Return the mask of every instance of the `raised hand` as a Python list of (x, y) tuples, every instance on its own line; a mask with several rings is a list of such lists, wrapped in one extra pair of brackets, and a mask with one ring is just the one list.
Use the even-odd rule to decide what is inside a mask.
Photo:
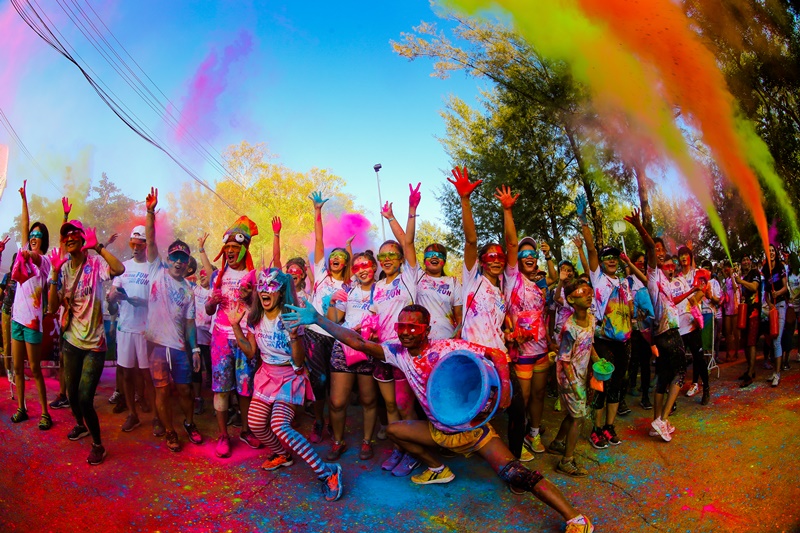
[(500, 203), (504, 209), (510, 209), (516, 202), (520, 195), (512, 195), (510, 187), (503, 185), (501, 187), (497, 188), (494, 196)]
[(106, 242), (106, 246), (108, 246), (114, 243), (118, 238), (120, 234), (119, 233), (115, 233), (111, 235), (107, 243)]
[(151, 192), (147, 195), (146, 200), (146, 209), (150, 212), (154, 212), (156, 207), (158, 203), (158, 189), (151, 187)]
[(629, 257), (623, 252), (624, 253), (620, 253), (620, 258), (625, 264), (630, 265), (631, 263)]
[(66, 218), (69, 215), (72, 209), (72, 204), (69, 203), (68, 197), (64, 196), (61, 200), (62, 204), (63, 212)]
[(276, 216), (272, 218), (272, 228), (273, 232), (275, 235), (279, 235), (282, 228), (282, 223), (280, 217)]
[(455, 186), (458, 193), (461, 198), (468, 198), (472, 193), (484, 180), (477, 180), (474, 182), (470, 182), (466, 166), (460, 169), (457, 167), (451, 171), (455, 179), (446, 178), (448, 181)]
[(583, 224), (587, 224), (588, 220), (587, 215), (588, 201), (584, 193), (582, 193), (577, 196), (575, 200), (576, 210), (578, 216), (580, 220)]
[(60, 271), (64, 263), (69, 259), (69, 255), (62, 256), (60, 250), (57, 248), (52, 248), (47, 256), (51, 264), (52, 269), (57, 272)]
[(239, 324), (243, 318), (245, 314), (245, 307), (239, 303), (235, 305), (231, 305), (226, 312), (228, 318), (231, 325)]
[(637, 208), (631, 212), (631, 214), (624, 217), (623, 216), (624, 220), (628, 222), (636, 228), (642, 227), (640, 216), (640, 210)]
[(26, 199), (26, 188), (27, 180), (24, 180), (23, 185), (19, 190), (20, 196), (21, 194), (22, 199)]
[(198, 249), (201, 251), (205, 250), (204, 249), (204, 245), (210, 233), (204, 232), (202, 236), (198, 237), (197, 241), (198, 243)]
[(393, 214), (393, 210), (392, 208), (393, 204), (387, 201), (384, 205), (381, 210), (381, 216), (386, 219), (389, 220), (395, 218)]
[(300, 326), (305, 326), (314, 324), (319, 315), (308, 300), (304, 298), (303, 301), (303, 306), (286, 305), (291, 311), (282, 315), (282, 319), (284, 323), (293, 329)]
[(551, 256), (550, 255), (551, 249), (548, 243), (542, 240), (539, 244), (540, 251), (547, 257)]
[(81, 252), (96, 248), (98, 246), (98, 242), (96, 232), (96, 228), (87, 227), (84, 232), (84, 236), (85, 242), (81, 249)]
[(321, 191), (313, 191), (309, 197), (312, 201), (315, 209), (322, 209), (323, 205), (330, 199), (323, 198)]
[(354, 239), (355, 239), (356, 235), (352, 235), (351, 237), (347, 239), (346, 243), (346, 247), (350, 247), (351, 246)]
[(1, 254), (4, 250), (6, 245), (9, 241), (11, 236), (7, 235), (1, 240), (0, 241), (0, 252)]
[(571, 239), (573, 243), (578, 249), (582, 248), (583, 244), (583, 240), (580, 235), (577, 235)]
[(409, 188), (410, 192), (409, 197), (409, 207), (417, 208), (421, 200), (421, 195), (419, 191), (421, 184), (421, 182), (417, 184), (416, 188), (413, 188), (411, 184), (409, 184)]

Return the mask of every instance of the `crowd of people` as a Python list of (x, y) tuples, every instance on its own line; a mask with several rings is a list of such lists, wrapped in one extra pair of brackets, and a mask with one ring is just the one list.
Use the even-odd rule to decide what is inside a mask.
[[(280, 218), (273, 218), (273, 256), (270, 268), (254, 266), (249, 247), (259, 228), (243, 215), (223, 234), (221, 250), (212, 260), (205, 249), (208, 233), (199, 237), (196, 261), (188, 244), (176, 239), (162, 253), (156, 243), (157, 189), (146, 195), (146, 223), (133, 228), (128, 242), (132, 257), (123, 263), (98, 239), (96, 231), (69, 217), (71, 207), (65, 198), (59, 245), (50, 247), (48, 227), (29, 220), (25, 186), (20, 191), (22, 202), (22, 245), (3, 281), (3, 350), (7, 372), (16, 385), (18, 407), (10, 421), (20, 424), (30, 418), (25, 399), (25, 361), (35, 384), (41, 409), (38, 429), (47, 431), (54, 425), (48, 409), (70, 408), (76, 423), (67, 436), (71, 441), (92, 437), (89, 465), (100, 465), (107, 455), (94, 402), (109, 342), (116, 342), (117, 389), (111, 399), (115, 413), (129, 412), (119, 429), (130, 433), (141, 425), (141, 416), (152, 412), (152, 431), (174, 453), (183, 449), (174, 421), (174, 398), (181, 412), (187, 440), (197, 446), (205, 441), (193, 419), (205, 410), (201, 388), (211, 387), (217, 426), (214, 448), (218, 458), (229, 458), (235, 449), (230, 428), (240, 426), (239, 441), (253, 449), (265, 448), (264, 470), (287, 468), (299, 457), (317, 474), (326, 501), (339, 500), (343, 491), (342, 466), (336, 462), (348, 450), (345, 420), (354, 387), (363, 420), (358, 457), (366, 462), (374, 457), (374, 438), (392, 440), (393, 451), (380, 467), (395, 476), (409, 476), (417, 484), (450, 483), (456, 476), (439, 458), (447, 452), (482, 456), (515, 495), (530, 492), (563, 516), (569, 533), (594, 531), (590, 519), (576, 510), (552, 482), (523, 464), (545, 452), (560, 456), (556, 472), (577, 478), (589, 474), (575, 457), (584, 418), (591, 418), (590, 445), (599, 450), (623, 444), (615, 430), (615, 419), (631, 412), (624, 398), (639, 391), (641, 409), (654, 411), (649, 435), (668, 442), (677, 435), (670, 418), (680, 392), (710, 405), (709, 359), (735, 361), (742, 347), (747, 363), (740, 385), (748, 388), (756, 378), (756, 345), (763, 334), (765, 362), (771, 369), (770, 384), (777, 388), (792, 351), (800, 301), (800, 261), (770, 245), (768, 258), (743, 257), (740, 264), (697, 262), (690, 242), (671, 255), (662, 239), (649, 234), (635, 210), (626, 219), (641, 235), (643, 250), (627, 255), (614, 246), (597, 244), (588, 222), (586, 198), (577, 198), (579, 267), (565, 260), (556, 264), (547, 243), (519, 236), (512, 210), (519, 197), (505, 186), (495, 191), (504, 223), (504, 243), (480, 243), (469, 199), (481, 180), (470, 180), (466, 169), (455, 169), (451, 181), (461, 200), (464, 242), (462, 277), (446, 273), (447, 248), (439, 243), (427, 245), (418, 264), (415, 237), (419, 187), (410, 187), (406, 224), (401, 224), (388, 201), (381, 210), (394, 235), (374, 252), (335, 247), (326, 254), (323, 215), (326, 199), (317, 191), (310, 196), (315, 216), (314, 262), (298, 257), (281, 261)], [(490, 360), (501, 382), (499, 404), (508, 421), (505, 441), (489, 423), (465, 431), (440, 421), (430, 407), (428, 381), (440, 356), (462, 349)], [(44, 320), (53, 315), (59, 316), (60, 391), (49, 404), (41, 367)], [(557, 396), (555, 408), (564, 415), (560, 428), (545, 447), (542, 422), (547, 392)], [(295, 416), (305, 410), (315, 418), (307, 436), (296, 431)], [(324, 459), (313, 446), (331, 440)], [(691, 384), (685, 383), (688, 365), (692, 366)], [(651, 368), (656, 378), (651, 402)]]

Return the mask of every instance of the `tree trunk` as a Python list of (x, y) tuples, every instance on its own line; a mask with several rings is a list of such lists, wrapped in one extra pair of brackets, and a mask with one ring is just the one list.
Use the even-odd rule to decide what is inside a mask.
[(639, 195), (642, 224), (649, 234), (653, 236), (653, 231), (652, 214), (649, 201), (649, 187), (644, 166), (641, 162), (637, 162), (632, 169), (637, 182), (638, 195)]
[(596, 206), (594, 196), (588, 171), (582, 158), (578, 144), (573, 133), (569, 127), (565, 126), (564, 128), (572, 150), (575, 157), (584, 191), (589, 207), (593, 229), (593, 234), (595, 242), (598, 248), (604, 245), (605, 241), (601, 215)]

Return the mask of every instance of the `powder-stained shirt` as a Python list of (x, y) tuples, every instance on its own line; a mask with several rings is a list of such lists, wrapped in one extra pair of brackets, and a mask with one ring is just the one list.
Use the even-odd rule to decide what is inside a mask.
[(354, 330), (360, 326), (364, 316), (372, 314), (370, 310), (371, 306), (371, 290), (362, 288), (361, 284), (357, 284), (353, 286), (349, 286), (345, 289), (347, 292), (347, 301), (337, 301), (335, 304), (336, 309), (345, 313), (344, 318), (343, 326)]
[(668, 279), (660, 268), (653, 268), (647, 265), (647, 278), (648, 282), (647, 287), (653, 304), (655, 325), (654, 335), (658, 335), (672, 329), (679, 328), (679, 312), (673, 301)]
[[(314, 284), (311, 296), (311, 303), (315, 310), (323, 316), (327, 316), (327, 313), (332, 295), (339, 290), (343, 289), (344, 281), (337, 280), (328, 272), (324, 256), (314, 266)], [(316, 325), (310, 325), (310, 330), (323, 335), (330, 336), (325, 330)]]
[[(691, 295), (676, 305), (679, 315), (679, 331), (681, 335), (686, 335), (698, 327), (691, 313)], [(678, 297), (684, 294), (690, 290), (691, 286), (685, 276), (675, 275), (670, 283), (670, 288), (673, 299)]]
[(481, 274), (477, 261), (470, 270), (464, 264), (462, 277), (464, 306), (463, 311), (463, 327), (461, 333), (461, 339), (507, 352), (502, 329), (506, 312), (506, 305), (503, 293), (500, 287), (494, 286), (489, 279)]
[(627, 341), (632, 331), (631, 312), (631, 306), (633, 299), (628, 283), (615, 276), (606, 275), (599, 266), (594, 270), (590, 272), (590, 280), (594, 291), (593, 308), (596, 321), (595, 335), (601, 338), (618, 341)]
[(186, 280), (173, 278), (169, 273), (167, 263), (158, 258), (149, 265), (149, 278), (150, 288), (148, 306), (148, 320), (146, 334), (148, 341), (163, 346), (178, 350), (186, 350), (185, 320), (195, 320), (195, 300), (192, 288)]
[(27, 262), (32, 270), (33, 276), (17, 287), (11, 314), (14, 321), (33, 330), (43, 332), (42, 324), (44, 311), (43, 306), (43, 292), (47, 286), (47, 281), (51, 267), (49, 259), (44, 255), (40, 255), (41, 264), (37, 267), (32, 260)]
[(734, 282), (733, 278), (725, 278), (722, 283), (723, 295), (722, 307), (724, 315), (729, 316), (736, 315), (740, 297), (739, 286)]
[(423, 272), (420, 276), (417, 283), (417, 303), (425, 307), (431, 314), (430, 324), (431, 328), (429, 338), (433, 340), (452, 338), (457, 324), (455, 320), (454, 307), (463, 305), (463, 297), (461, 284), (456, 278), (449, 276), (434, 277)]
[[(246, 268), (242, 270), (235, 270), (227, 267), (222, 275), (220, 291), (222, 295), (222, 302), (218, 305), (214, 317), (214, 329), (225, 332), (230, 340), (235, 340), (235, 335), (228, 319), (227, 312), (232, 304), (236, 303), (239, 299), (239, 288), (241, 281), (249, 272)], [(216, 281), (220, 271), (216, 271), (212, 274), (211, 283), (211, 288), (216, 287)]]
[(519, 352), (521, 356), (532, 356), (547, 353), (549, 349), (547, 338), (547, 330), (548, 318), (546, 308), (546, 289), (542, 289), (527, 277), (520, 272), (517, 266), (505, 266), (505, 299), (508, 306), (507, 310), (518, 327), (521, 323), (525, 323), (525, 329), (536, 331), (536, 338), (528, 341), (519, 346)]
[(388, 342), (382, 344), (386, 363), (402, 370), (408, 381), (423, 410), (434, 427), (446, 433), (454, 433), (453, 429), (442, 424), (431, 411), (427, 394), (427, 385), (432, 371), (441, 357), (455, 350), (467, 350), (478, 355), (488, 356), (489, 348), (458, 339), (444, 339), (431, 341), (418, 357), (413, 357), (398, 341)]
[[(124, 262), (125, 272), (113, 280), (112, 286), (116, 288), (122, 288), (128, 296), (138, 298), (146, 302), (150, 291), (149, 282), (149, 270), (150, 264), (146, 262), (137, 262), (133, 259)], [(124, 332), (144, 334), (147, 324), (147, 305), (134, 306), (125, 300), (119, 300), (119, 314), (117, 322), (117, 329)]]
[(411, 266), (405, 261), (400, 272), (390, 283), (385, 279), (377, 281), (374, 286), (372, 311), (378, 316), (378, 334), (379, 342), (385, 342), (398, 339), (395, 327), (400, 313), (404, 307), (413, 303), (416, 296), (416, 285), (419, 269)]
[(563, 326), (559, 342), (559, 352), (556, 359), (556, 372), (559, 388), (570, 390), (572, 386), (564, 368), (567, 365), (571, 366), (576, 378), (578, 389), (586, 390), (589, 363), (591, 356), (591, 351), (594, 339), (595, 318), (591, 313), (587, 313), (587, 326), (583, 327), (578, 324), (574, 315), (569, 318)]
[(259, 323), (252, 327), (248, 325), (248, 331), (254, 335), (260, 354), (262, 362), (268, 365), (288, 366), (292, 364), (292, 356), (291, 341), (288, 330), (283, 323), (282, 318), (279, 314), (275, 319), (269, 319), (264, 315)]
[(790, 274), (787, 278), (787, 283), (789, 291), (789, 297), (791, 304), (796, 311), (800, 310), (800, 276), (796, 274)]
[[(703, 314), (714, 314), (715, 318), (722, 318), (722, 312), (721, 305), (714, 305), (708, 298), (704, 296), (701, 302), (701, 309)], [(711, 295), (716, 298), (721, 298), (722, 294), (721, 288), (719, 282), (713, 278), (709, 280), (708, 285)]]
[(106, 344), (102, 308), (103, 295), (102, 284), (110, 278), (109, 265), (100, 255), (87, 255), (82, 267), (72, 267), (72, 260), (66, 262), (61, 269), (60, 275), (61, 299), (70, 298), (70, 292), (80, 268), (82, 268), (82, 273), (71, 298), (72, 317), (68, 329), (63, 332), (64, 339), (76, 348), (93, 351), (106, 351)]
[(212, 317), (207, 314), (205, 310), (206, 303), (211, 293), (211, 289), (202, 287), (198, 284), (193, 287), (193, 291), (195, 296), (195, 302), (196, 314), (195, 319), (197, 331), (197, 339), (198, 345), (210, 346), (211, 336), (210, 332), (212, 324)]

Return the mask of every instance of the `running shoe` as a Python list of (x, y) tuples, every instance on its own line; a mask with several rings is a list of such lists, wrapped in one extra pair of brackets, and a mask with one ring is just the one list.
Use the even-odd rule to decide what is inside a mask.
[(50, 415), (46, 413), (42, 414), (38, 425), (38, 429), (45, 431), (51, 429), (53, 424), (52, 419)]
[[(675, 428), (669, 420), (665, 421), (667, 426), (667, 430), (669, 434), (673, 434), (675, 432)], [(656, 430), (651, 427), (649, 431), (649, 436), (653, 437), (658, 436), (659, 436), (659, 434)]]
[(530, 434), (525, 436), (524, 441), (524, 445), (529, 448), (531, 452), (538, 453), (544, 453), (545, 449), (541, 441), (541, 434), (537, 434), (536, 436), (531, 436)]
[(233, 415), (229, 417), (228, 424), (230, 426), (241, 428), (242, 426), (242, 422), (241, 415), (239, 411), (236, 411)]
[(94, 466), (98, 465), (102, 463), (107, 454), (105, 448), (101, 445), (97, 445), (93, 443), (91, 448), (90, 453), (87, 459), (88, 464)]
[(581, 515), (577, 517), (576, 516), (577, 522), (568, 522), (566, 528), (565, 533), (594, 533), (594, 528), (589, 519), (585, 515)]
[(158, 418), (154, 416), (152, 424), (153, 430), (153, 435), (156, 437), (161, 437), (165, 435), (166, 431), (163, 425)]
[(252, 432), (253, 431), (248, 430), (240, 433), (239, 439), (250, 447), (254, 449), (259, 449), (263, 446), (261, 442)]
[(790, 365), (787, 357), (786, 356), (782, 362), (781, 369), (782, 371), (789, 370), (790, 370)]
[(123, 432), (130, 432), (137, 427), (141, 425), (140, 421), (138, 417), (132, 414), (129, 414), (121, 428)]
[(108, 398), (108, 402), (111, 404), (117, 404), (121, 401), (124, 401), (124, 397), (122, 395), (119, 391), (115, 390), (112, 395)]
[(655, 431), (663, 440), (667, 442), (671, 441), (672, 437), (669, 432), (669, 425), (661, 419), (659, 418), (651, 422), (652, 427)]
[(374, 451), (372, 442), (368, 441), (362, 441), (362, 442), (359, 454), (359, 460), (368, 460), (374, 458)]
[(381, 466), (382, 470), (387, 471), (392, 471), (402, 460), (405, 454), (401, 450), (397, 449), (393, 449), (392, 453), (387, 460), (384, 461)]
[(166, 444), (168, 449), (173, 452), (179, 452), (181, 449), (181, 445), (177, 433), (174, 431), (167, 431), (166, 436)]
[(704, 389), (701, 401), (701, 405), (705, 406), (709, 404), (710, 402), (710, 392), (706, 389)]
[(196, 415), (200, 415), (203, 411), (204, 405), (204, 401), (202, 398), (196, 397), (194, 400), (194, 414)]
[(338, 464), (329, 465), (333, 470), (333, 472), (323, 479), (322, 489), (325, 499), (330, 502), (338, 500), (341, 496), (343, 491), (343, 486), (341, 477), (342, 475), (342, 467)]
[(326, 457), (326, 461), (333, 462), (339, 459), (343, 453), (347, 450), (347, 445), (345, 441), (334, 441), (331, 446), (330, 450)]
[(558, 462), (556, 469), (557, 472), (565, 474), (572, 477), (584, 477), (588, 475), (588, 471), (584, 468), (577, 465), (574, 460), (566, 461), (562, 460)]
[(749, 376), (749, 372), (747, 369), (742, 375), (737, 378), (739, 380), (746, 380)]
[(149, 413), (152, 411), (151, 407), (147, 402), (143, 401), (141, 401), (139, 405), (139, 409), (144, 413)]
[(20, 423), (29, 420), (29, 417), (25, 408), (18, 408), (16, 412), (11, 416), (11, 421), (14, 423)]
[(627, 414), (631, 413), (631, 409), (627, 406), (627, 404), (624, 399), (620, 400), (620, 401), (618, 405), (618, 409), (617, 414), (621, 416), (627, 415)]
[(50, 402), (49, 407), (52, 409), (61, 409), (70, 407), (69, 401), (66, 396), (58, 395), (54, 401)]
[(547, 448), (547, 452), (554, 455), (564, 455), (566, 452), (566, 443), (563, 441), (559, 441), (554, 439)]
[(222, 458), (226, 458), (230, 457), (231, 453), (231, 447), (230, 440), (229, 436), (225, 435), (221, 435), (219, 438), (215, 448), (215, 453), (218, 457)]
[(755, 378), (748, 375), (743, 379), (741, 385), (740, 383), (740, 388), (746, 388), (753, 384)]
[(294, 465), (293, 460), (291, 456), (276, 454), (265, 461), (261, 466), (262, 469), (266, 471), (272, 471), (282, 467), (288, 467)]
[(312, 431), (308, 438), (308, 441), (313, 444), (318, 444), (324, 440), (324, 424), (319, 422), (315, 422), (313, 426)]
[(517, 496), (519, 496), (524, 495), (527, 491), (524, 489), (516, 487), (515, 486), (511, 484), (507, 484), (508, 490), (513, 494)]
[(561, 405), (560, 398), (561, 397), (557, 398), (555, 403), (554, 406), (554, 411), (556, 412), (560, 412), (561, 410)]
[(528, 462), (532, 461), (535, 457), (535, 455), (534, 455), (523, 442), (522, 450), (521, 448), (520, 461), (523, 462)]
[(686, 394), (687, 397), (692, 397), (699, 392), (699, 387), (698, 383), (693, 383), (689, 389)]
[(128, 407), (123, 397), (123, 399), (117, 402), (112, 410), (112, 413), (117, 414), (119, 414), (129, 409), (128, 408)]
[(596, 449), (606, 449), (609, 445), (604, 435), (602, 430), (596, 428), (591, 431), (589, 439), (590, 444)]
[(90, 434), (89, 430), (84, 426), (80, 425), (76, 425), (68, 434), (67, 436), (69, 440), (74, 441), (80, 440), (82, 438), (89, 436)]
[(649, 410), (653, 408), (648, 396), (643, 396), (641, 400), (640, 405), (644, 410)]
[(183, 426), (188, 436), (190, 442), (197, 445), (202, 444), (203, 438), (199, 431), (194, 423), (188, 423), (185, 419), (183, 422)]
[(386, 440), (387, 438), (387, 426), (380, 424), (376, 436), (378, 440)]
[(410, 475), (413, 470), (417, 468), (421, 463), (410, 454), (405, 454), (403, 458), (400, 462), (392, 471), (392, 475), (396, 477), (404, 477)]
[(776, 373), (773, 377), (771, 381), (771, 386), (774, 387), (778, 387), (778, 386), (780, 382), (780, 374)]
[(617, 437), (614, 425), (608, 424), (602, 428), (603, 436), (605, 437), (609, 444), (616, 446), (621, 444), (621, 440)]
[(450, 482), (455, 479), (455, 476), (448, 466), (444, 466), (441, 472), (436, 472), (429, 468), (417, 475), (411, 477), (411, 481), (416, 484), (424, 485), (431, 484), (445, 484)]

